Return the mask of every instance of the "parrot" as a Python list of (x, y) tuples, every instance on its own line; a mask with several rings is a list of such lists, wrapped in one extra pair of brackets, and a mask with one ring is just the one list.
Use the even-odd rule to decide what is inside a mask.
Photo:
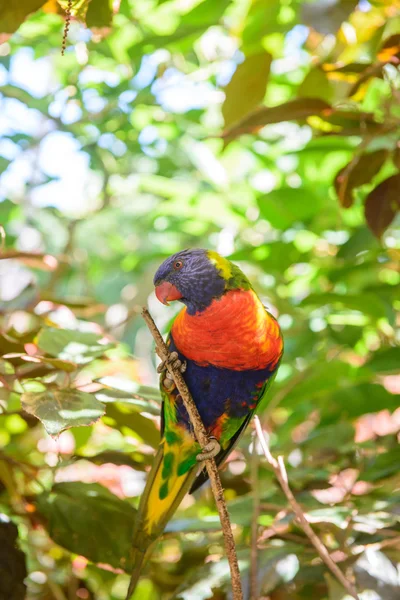
[(209, 442), (204, 448), (196, 441), (190, 419), (164, 360), (159, 366), (162, 403), (161, 416), (161, 441), (140, 501), (133, 534), (132, 555), (133, 568), (127, 598), (130, 598), (138, 582), (144, 561), (148, 558), (154, 542), (161, 534), (187, 492), (194, 493), (208, 478), (202, 461), (214, 457), (218, 466), (222, 465), (238, 441), (267, 392), (276, 374), (283, 352), (283, 339), (278, 322), (264, 307), (248, 279), (239, 267), (213, 250), (199, 249), (186, 249), (166, 258), (154, 275), (155, 296), (165, 305), (172, 301), (180, 301), (184, 306), (175, 318), (166, 342), (169, 352), (168, 361), (180, 370), (196, 405), (209, 437)]

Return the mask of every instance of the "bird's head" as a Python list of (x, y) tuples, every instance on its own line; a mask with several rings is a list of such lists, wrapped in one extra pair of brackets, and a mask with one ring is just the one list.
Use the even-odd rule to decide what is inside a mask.
[(249, 289), (250, 285), (247, 279), (237, 266), (213, 251), (201, 249), (187, 249), (173, 255), (164, 261), (157, 271), (154, 278), (155, 291), (157, 298), (166, 305), (169, 301), (178, 300), (186, 304), (189, 314), (193, 314), (202, 311), (210, 305), (213, 299), (221, 297), (227, 290), (240, 288)]

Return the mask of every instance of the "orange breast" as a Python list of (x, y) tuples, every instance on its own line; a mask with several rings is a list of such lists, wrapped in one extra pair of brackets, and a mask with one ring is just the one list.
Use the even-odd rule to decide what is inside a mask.
[(210, 306), (202, 312), (190, 316), (185, 308), (180, 312), (174, 322), (172, 329), (172, 335), (177, 349), (186, 357), (203, 366), (209, 365), (236, 370), (263, 369), (267, 367), (273, 368), (279, 360), (283, 346), (278, 323), (265, 310), (260, 300), (253, 291), (233, 290), (228, 292), (220, 299), (214, 300)]

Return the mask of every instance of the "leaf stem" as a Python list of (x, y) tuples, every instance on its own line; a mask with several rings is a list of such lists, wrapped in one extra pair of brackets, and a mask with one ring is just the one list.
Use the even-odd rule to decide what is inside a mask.
[(345, 576), (330, 556), (328, 550), (312, 529), (303, 512), (300, 506), (296, 500), (289, 486), (288, 478), (284, 461), (282, 455), (277, 458), (273, 457), (268, 447), (260, 421), (256, 414), (254, 420), (256, 432), (267, 461), (271, 466), (280, 485), (301, 527), (316, 549), (318, 554), (322, 560), (345, 589), (355, 600), (360, 600), (357, 592), (353, 585)]

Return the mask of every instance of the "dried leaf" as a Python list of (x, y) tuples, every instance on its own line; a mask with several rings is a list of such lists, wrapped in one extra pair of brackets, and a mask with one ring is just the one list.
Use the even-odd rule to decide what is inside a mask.
[(352, 161), (338, 172), (335, 178), (334, 184), (337, 195), (341, 204), (345, 209), (352, 205), (354, 200), (353, 193), (354, 189), (371, 181), (375, 175), (379, 172), (385, 161), (388, 155), (387, 150), (378, 150), (367, 154), (362, 154), (356, 161)]
[(381, 182), (368, 196), (365, 203), (365, 217), (369, 227), (376, 237), (380, 238), (386, 229), (393, 220), (400, 207), (400, 172)]

